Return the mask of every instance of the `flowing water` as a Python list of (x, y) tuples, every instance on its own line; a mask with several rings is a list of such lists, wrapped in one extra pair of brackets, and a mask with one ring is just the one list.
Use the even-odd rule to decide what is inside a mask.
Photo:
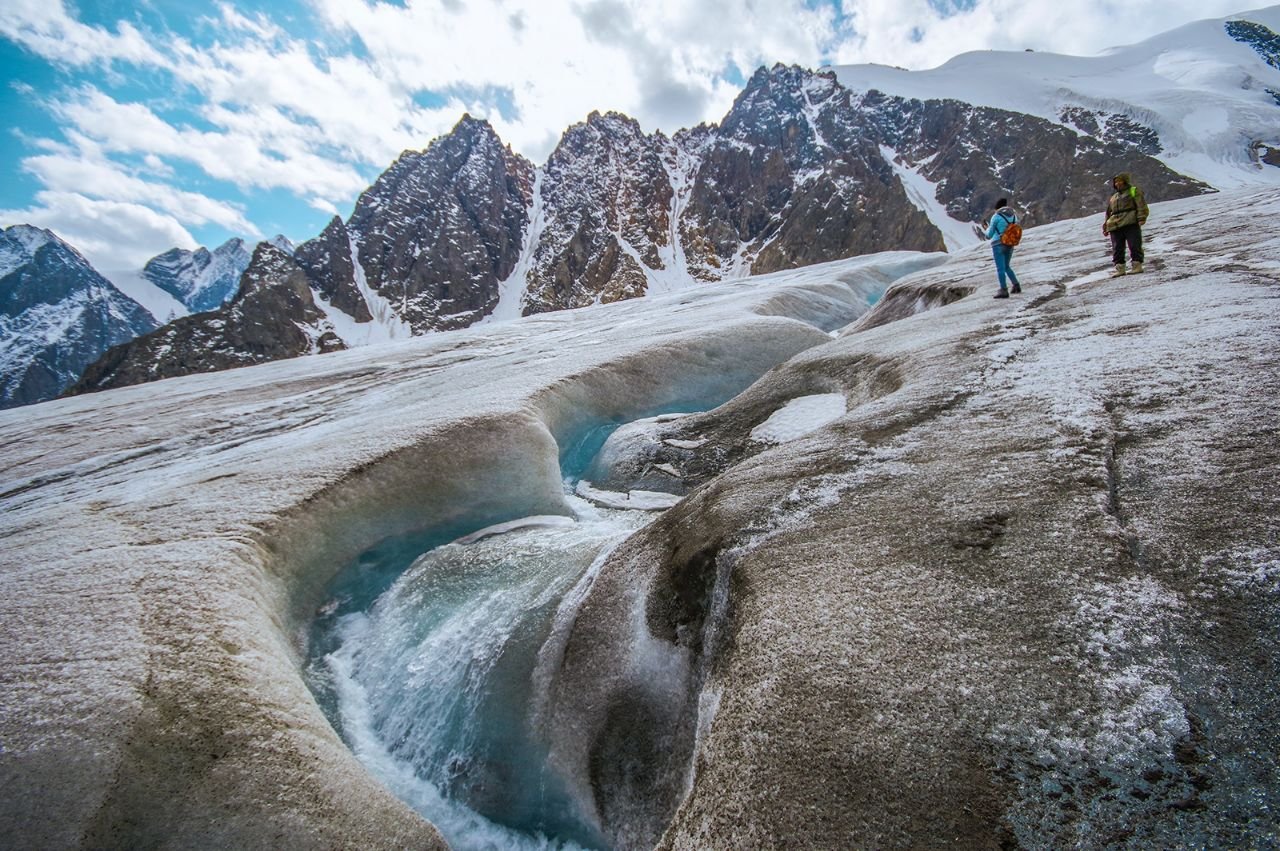
[[(657, 516), (649, 512), (602, 509), (569, 494), (565, 495), (576, 516), (532, 517), (461, 536), (458, 528), (391, 542), (369, 551), (334, 581), (328, 602), (313, 626), (308, 681), (332, 722), (359, 759), (395, 793), (439, 827), (454, 849), (607, 847), (604, 840), (547, 764), (547, 750), (536, 729), (541, 693), (560, 655), (544, 650), (563, 645), (573, 617), (557, 616), (563, 599), (616, 545)], [(606, 424), (586, 431), (561, 453), (568, 492), (617, 424)]]

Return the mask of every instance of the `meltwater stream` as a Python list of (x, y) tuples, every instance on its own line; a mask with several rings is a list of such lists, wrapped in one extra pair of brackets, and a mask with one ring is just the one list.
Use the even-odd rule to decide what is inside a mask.
[[(605, 848), (608, 844), (576, 808), (570, 795), (547, 765), (546, 750), (534, 727), (545, 695), (540, 693), (539, 651), (562, 642), (573, 618), (555, 617), (565, 597), (620, 541), (655, 518), (651, 512), (600, 508), (570, 494), (566, 497), (576, 517), (532, 517), (457, 537), (458, 529), (386, 544), (367, 553), (336, 580), (312, 632), (308, 681), (332, 722), (359, 759), (397, 795), (435, 824), (455, 849)], [(615, 425), (603, 425), (589, 432), (561, 459), (568, 490)]]

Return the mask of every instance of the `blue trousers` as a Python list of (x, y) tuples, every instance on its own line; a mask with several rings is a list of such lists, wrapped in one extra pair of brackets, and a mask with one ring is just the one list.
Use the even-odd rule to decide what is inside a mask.
[(997, 242), (992, 247), (1000, 290), (1006, 290), (1006, 278), (1016, 286), (1020, 286), (1016, 275), (1010, 266), (1014, 248)]

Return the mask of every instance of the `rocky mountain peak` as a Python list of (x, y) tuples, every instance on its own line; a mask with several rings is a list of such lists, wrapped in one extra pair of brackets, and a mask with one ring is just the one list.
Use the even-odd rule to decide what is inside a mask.
[(94, 270), (86, 259), (52, 232), (28, 225), (14, 225), (0, 232), (0, 338), (5, 342), (0, 352), (0, 409), (54, 398), (112, 346), (154, 329), (155, 321), (147, 311)]
[(260, 242), (255, 248), (250, 264), (242, 278), (240, 289), (232, 303), (237, 304), (252, 296), (255, 289), (294, 272), (297, 269), (292, 257), (271, 242)]
[(76, 249), (50, 230), (27, 224), (17, 224), (5, 228), (0, 234), (0, 279), (23, 266), (33, 262), (69, 269), (87, 269), (96, 274), (88, 260)]
[[(16, 224), (4, 229), (0, 234), (0, 277), (3, 277), (20, 266), (31, 261), (39, 249), (52, 242), (62, 243), (57, 236), (50, 231), (27, 224)], [(75, 250), (66, 245), (68, 250)]]
[(384, 298), (402, 306), (401, 317), (416, 333), (468, 326), (492, 310), (497, 301), (499, 284), (511, 274), (518, 260), (532, 202), (534, 166), (501, 142), (488, 122), (464, 115), (451, 132), (437, 139), (421, 152), (406, 152), (360, 198), (347, 225), (356, 248), (357, 261), (369, 286)]
[(668, 163), (675, 151), (666, 136), (645, 134), (636, 120), (616, 112), (591, 112), (586, 121), (567, 128), (545, 167), (540, 200), (544, 225), (535, 244), (522, 307), (525, 314), (583, 306), (597, 301), (608, 302), (643, 295), (649, 287), (649, 271), (666, 270), (671, 263), (671, 217), (673, 182)]
[(175, 248), (149, 260), (142, 270), (142, 277), (180, 301), (195, 313), (216, 309), (235, 295), (240, 277), (251, 259), (251, 254), (241, 238), (231, 238), (212, 251), (204, 247), (199, 247), (193, 251)]
[(814, 165), (820, 160), (814, 148), (821, 143), (813, 120), (832, 97), (841, 90), (830, 72), (815, 72), (795, 66), (777, 64), (770, 69), (759, 68), (719, 128), (719, 136), (755, 145), (766, 145), (779, 151), (792, 168), (802, 168)]

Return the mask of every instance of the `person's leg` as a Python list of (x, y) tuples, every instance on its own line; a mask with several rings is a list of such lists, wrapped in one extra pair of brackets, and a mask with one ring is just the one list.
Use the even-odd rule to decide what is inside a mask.
[(1112, 263), (1117, 266), (1122, 266), (1126, 261), (1125, 246), (1124, 229), (1118, 229), (1110, 233), (1110, 237), (1112, 244)]
[(997, 243), (992, 247), (999, 287), (1001, 291), (1006, 291), (1007, 261), (1003, 249), (1005, 247)]
[(1014, 250), (1014, 246), (1001, 246), (1004, 250), (1004, 265), (1007, 276), (1012, 285), (1011, 290), (1016, 293), (1021, 291), (1020, 283), (1012, 267), (1011, 263)]
[(1142, 240), (1141, 225), (1134, 224), (1128, 229), (1127, 240), (1130, 254), (1134, 263), (1141, 264), (1144, 262), (1144, 254)]

